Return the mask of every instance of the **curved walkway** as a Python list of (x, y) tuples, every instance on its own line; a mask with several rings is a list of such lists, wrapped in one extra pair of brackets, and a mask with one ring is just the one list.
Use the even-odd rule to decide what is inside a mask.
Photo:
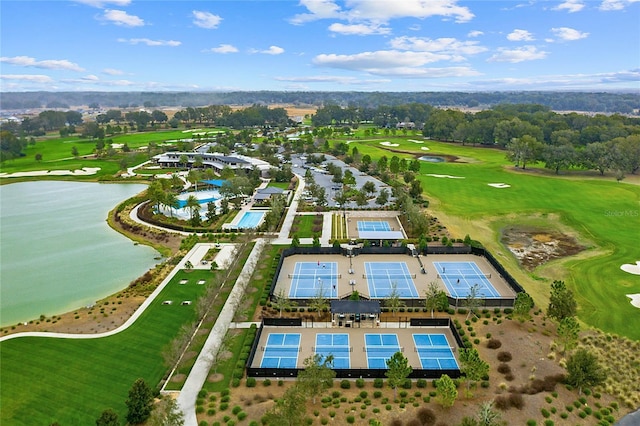
[(149, 306), (157, 296), (171, 280), (175, 276), (177, 272), (184, 268), (185, 263), (193, 254), (197, 249), (197, 244), (174, 268), (153, 292), (124, 324), (117, 328), (104, 333), (92, 334), (59, 333), (53, 332), (26, 332), (18, 333), (6, 336), (0, 338), (0, 342), (21, 337), (44, 337), (55, 338), (78, 339), (94, 339), (111, 336), (121, 332), (125, 330), (131, 326)]

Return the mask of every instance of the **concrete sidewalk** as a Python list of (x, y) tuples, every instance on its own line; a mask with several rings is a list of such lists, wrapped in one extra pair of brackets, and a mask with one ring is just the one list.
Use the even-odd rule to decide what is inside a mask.
[(260, 255), (266, 244), (265, 239), (258, 239), (241, 272), (207, 339), (184, 385), (177, 398), (178, 405), (185, 416), (185, 426), (198, 426), (195, 403), (198, 393), (202, 388), (208, 376), (212, 363), (212, 354), (217, 353), (221, 342), (230, 326), (235, 313), (259, 259)]

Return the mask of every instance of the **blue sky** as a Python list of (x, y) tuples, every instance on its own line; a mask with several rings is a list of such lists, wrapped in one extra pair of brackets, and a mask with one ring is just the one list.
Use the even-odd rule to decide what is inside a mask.
[(0, 1), (0, 91), (50, 90), (55, 91), (191, 91), (195, 90), (380, 91), (640, 90), (640, 0), (484, 1), (429, 0), (173, 1), (119, 0), (26, 1)]

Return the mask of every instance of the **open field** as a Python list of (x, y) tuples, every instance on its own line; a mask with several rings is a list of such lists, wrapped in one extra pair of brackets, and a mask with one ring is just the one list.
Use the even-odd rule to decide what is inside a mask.
[[(49, 424), (57, 420), (60, 424), (93, 424), (103, 410), (113, 407), (122, 419), (126, 413), (125, 400), (132, 383), (141, 376), (152, 388), (160, 381), (166, 371), (162, 357), (163, 349), (177, 333), (182, 325), (195, 320), (195, 302), (208, 285), (213, 285), (211, 271), (179, 272), (131, 328), (111, 337), (87, 340), (41, 338), (27, 337), (6, 341), (0, 344), (0, 355), (2, 363), (0, 395), (1, 405), (0, 423), (16, 425)], [(192, 300), (192, 305), (181, 305), (183, 300)], [(172, 305), (163, 305), (164, 300), (173, 300)], [(189, 284), (179, 285), (181, 279), (187, 279)], [(197, 285), (198, 280), (208, 281), (206, 285)], [(98, 312), (101, 307), (96, 307), (95, 316), (103, 315)], [(56, 419), (51, 417), (51, 413), (57, 413)], [(110, 304), (104, 310), (112, 310)]]
[[(468, 234), (489, 248), (532, 295), (539, 306), (546, 306), (548, 302), (549, 284), (553, 279), (565, 280), (574, 291), (579, 305), (579, 318), (587, 324), (597, 327), (607, 332), (617, 333), (640, 340), (640, 328), (637, 323), (627, 319), (638, 315), (638, 310), (630, 304), (626, 294), (640, 293), (640, 284), (637, 277), (619, 270), (622, 264), (640, 260), (640, 247), (637, 230), (640, 226), (640, 187), (633, 176), (620, 183), (609, 177), (574, 177), (571, 173), (558, 177), (538, 167), (528, 171), (513, 168), (505, 158), (505, 151), (424, 140), (421, 145), (403, 138), (393, 138), (393, 152), (379, 143), (390, 139), (382, 137), (378, 140), (359, 142), (351, 138), (350, 149), (357, 145), (360, 154), (369, 154), (374, 160), (385, 154), (389, 158), (394, 155), (412, 157), (423, 155), (443, 155), (459, 157), (459, 162), (423, 163), (419, 177), (430, 204), (433, 215), (439, 217), (457, 239)], [(544, 265), (529, 273), (520, 268), (515, 258), (500, 242), (502, 229), (507, 226), (518, 225), (521, 217), (537, 216), (550, 229), (560, 229), (577, 234), (591, 248), (576, 256)], [(491, 187), (491, 183), (502, 183), (510, 186), (502, 188)]]

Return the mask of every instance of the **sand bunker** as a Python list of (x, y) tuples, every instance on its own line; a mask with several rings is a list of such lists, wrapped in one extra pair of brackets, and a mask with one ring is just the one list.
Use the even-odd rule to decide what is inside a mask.
[(510, 185), (503, 183), (489, 183), (488, 185), (495, 188), (507, 188), (511, 187)]
[(635, 308), (640, 308), (640, 294), (627, 294), (626, 296), (630, 298), (632, 306), (637, 307)]
[(394, 144), (390, 142), (386, 141), (384, 142), (380, 142), (380, 145), (391, 147), (397, 147), (400, 145), (398, 144)]
[(420, 144), (424, 143), (424, 141), (421, 141), (410, 139), (407, 141)]
[(433, 174), (428, 174), (425, 176), (429, 176), (439, 178), (459, 179), (463, 179), (466, 177), (454, 176), (449, 175)]
[(636, 275), (640, 275), (640, 261), (637, 261), (636, 264), (625, 264), (621, 265), (620, 269), (628, 273), (630, 273)]
[(431, 149), (428, 147), (422, 147), (419, 149), (427, 151)]
[(9, 174), (5, 173), (0, 173), (0, 178), (23, 177), (51, 176), (64, 176), (68, 175), (73, 176), (80, 176), (93, 175), (97, 173), (101, 168), (95, 168), (85, 167), (78, 170), (78, 169), (73, 171), (69, 170), (54, 170), (50, 171), (44, 170), (37, 171), (19, 172)]

